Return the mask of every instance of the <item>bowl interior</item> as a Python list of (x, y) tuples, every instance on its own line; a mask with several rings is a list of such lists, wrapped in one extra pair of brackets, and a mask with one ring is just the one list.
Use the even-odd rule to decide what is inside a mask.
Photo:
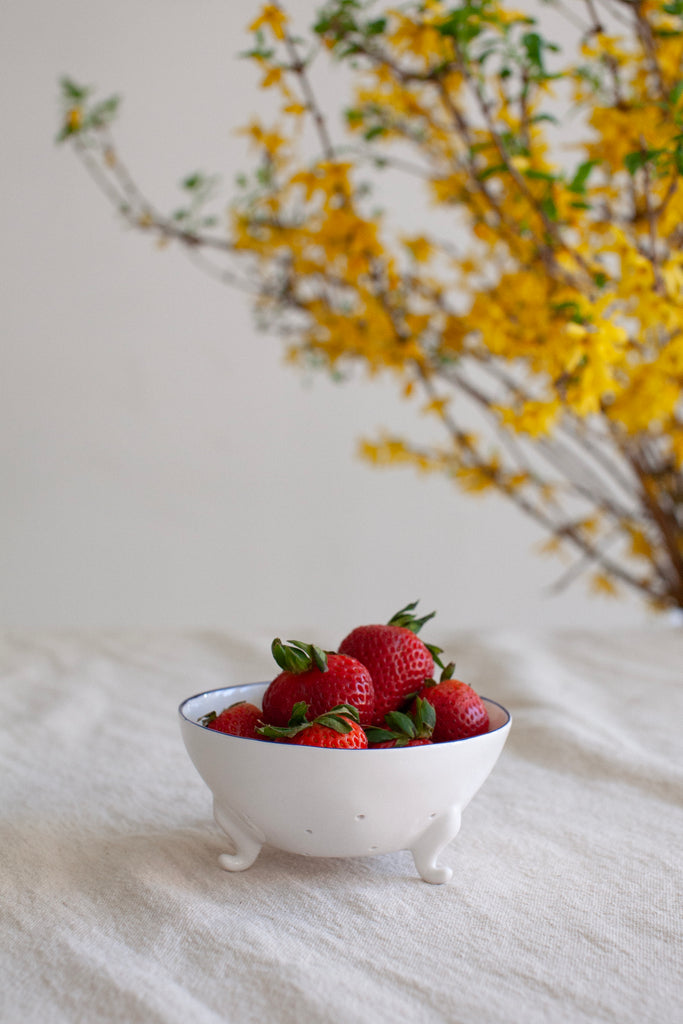
[(192, 723), (199, 724), (201, 718), (212, 711), (219, 713), (225, 708), (239, 701), (245, 701), (253, 703), (261, 707), (264, 693), (269, 684), (265, 682), (257, 682), (244, 684), (203, 692), (188, 698), (180, 704), (179, 711), (181, 717)]

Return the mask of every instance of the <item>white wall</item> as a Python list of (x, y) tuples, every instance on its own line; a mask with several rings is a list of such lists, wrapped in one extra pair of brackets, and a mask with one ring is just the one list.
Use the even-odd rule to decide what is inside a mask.
[[(4, 7), (0, 16), (2, 259), (0, 439), (3, 483), (0, 504), (0, 626), (231, 626), (247, 634), (308, 631), (330, 645), (359, 620), (382, 619), (414, 597), (450, 627), (625, 624), (642, 621), (638, 605), (589, 597), (583, 582), (558, 598), (547, 593), (562, 566), (536, 555), (537, 531), (498, 500), (462, 497), (442, 480), (417, 478), (408, 470), (375, 471), (355, 457), (356, 438), (386, 426), (410, 430), (414, 413), (397, 399), (388, 383), (340, 388), (321, 376), (309, 381), (282, 364), (280, 342), (255, 332), (246, 300), (189, 267), (180, 252), (158, 252), (148, 238), (124, 229), (67, 149), (55, 147), (58, 78), (62, 73), (125, 97), (118, 132), (119, 148), (139, 181), (164, 209), (173, 209), (181, 176), (197, 168), (222, 171), (227, 184), (246, 162), (244, 144), (231, 133), (262, 100), (253, 71), (238, 58), (255, 6), (227, 0), (28, 0)], [(298, 0), (289, 7), (306, 17), (315, 6), (310, 0)]]

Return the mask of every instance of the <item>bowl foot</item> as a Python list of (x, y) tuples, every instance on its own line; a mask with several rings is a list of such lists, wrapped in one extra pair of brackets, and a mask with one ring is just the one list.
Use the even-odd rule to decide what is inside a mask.
[(457, 834), (461, 824), (461, 813), (459, 808), (451, 808), (444, 814), (436, 818), (411, 849), (416, 868), (422, 879), (430, 884), (442, 884), (451, 880), (452, 870), (447, 867), (437, 865), (438, 856)]
[(222, 809), (214, 801), (214, 817), (216, 822), (232, 841), (236, 852), (231, 854), (225, 853), (220, 854), (218, 860), (220, 865), (224, 870), (233, 871), (241, 871), (250, 867), (256, 859), (262, 847), (263, 843), (254, 837), (237, 818)]

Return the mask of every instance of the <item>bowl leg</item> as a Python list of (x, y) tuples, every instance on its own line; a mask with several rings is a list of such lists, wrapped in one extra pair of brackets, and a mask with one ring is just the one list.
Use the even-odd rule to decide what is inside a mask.
[(446, 866), (439, 867), (437, 863), (438, 855), (458, 833), (461, 823), (461, 810), (455, 806), (436, 819), (420, 837), (411, 849), (416, 868), (422, 879), (428, 883), (441, 884), (448, 882), (452, 876), (452, 870)]
[(218, 858), (220, 866), (226, 870), (233, 871), (241, 871), (250, 867), (256, 859), (263, 845), (254, 835), (247, 831), (243, 823), (220, 807), (214, 802), (214, 817), (217, 824), (228, 836), (232, 841), (236, 849), (235, 854), (221, 853)]

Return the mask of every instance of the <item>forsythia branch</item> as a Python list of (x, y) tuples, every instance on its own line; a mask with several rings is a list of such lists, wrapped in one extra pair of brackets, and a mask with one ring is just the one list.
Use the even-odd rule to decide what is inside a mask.
[[(254, 118), (244, 129), (259, 157), (252, 173), (244, 175), (231, 205), (229, 231), (220, 233), (208, 211), (213, 180), (195, 173), (182, 183), (186, 204), (169, 217), (158, 213), (119, 158), (109, 132), (116, 100), (99, 101), (69, 79), (62, 82), (64, 113), (59, 139), (72, 145), (91, 177), (127, 223), (183, 250), (216, 279), (253, 294), (258, 319), (287, 340), (290, 359), (343, 377), (356, 367), (393, 375), (407, 400), (418, 400), (438, 435), (431, 447), (391, 438), (364, 447), (370, 460), (442, 472), (467, 491), (497, 493), (544, 529), (552, 546), (572, 550), (576, 558), (557, 583), (561, 587), (591, 572), (593, 590), (609, 595), (622, 584), (657, 609), (683, 606), (683, 86), (683, 4), (661, 0), (582, 0), (581, 4), (556, 3), (576, 36), (566, 44), (547, 37), (541, 14), (520, 13), (507, 0), (414, 0), (390, 9), (358, 0), (326, 0), (303, 42), (282, 2), (266, 3), (251, 23), (252, 59), (281, 106), (271, 127)], [(400, 197), (392, 210), (390, 189), (381, 191), (386, 212), (374, 211), (372, 193), (386, 169), (409, 176), (409, 205), (424, 206), (425, 230), (406, 234)], [(335, 121), (314, 86), (313, 56), (345, 66), (349, 92)], [(556, 129), (564, 116), (552, 94), (560, 88), (583, 118), (570, 157)], [(299, 126), (308, 119), (320, 151), (307, 154)], [(429, 229), (437, 211), (438, 234)]]

